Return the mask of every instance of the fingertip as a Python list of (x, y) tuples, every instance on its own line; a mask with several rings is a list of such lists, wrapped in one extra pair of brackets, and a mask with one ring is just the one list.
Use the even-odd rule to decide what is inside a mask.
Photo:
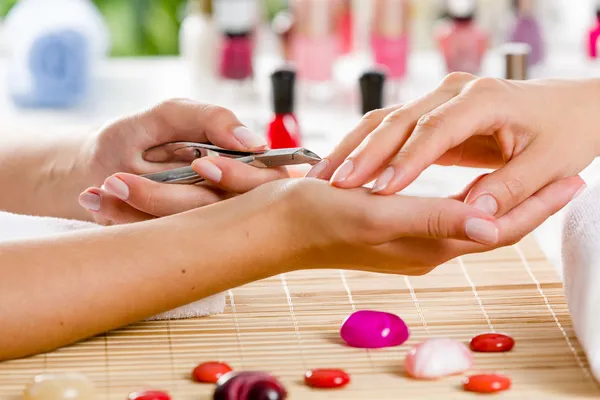
[(499, 241), (499, 229), (495, 221), (485, 218), (471, 217), (466, 220), (464, 228), (466, 234), (471, 240), (488, 245), (496, 245)]
[(233, 134), (236, 139), (246, 148), (250, 150), (257, 151), (263, 150), (267, 148), (267, 143), (265, 139), (260, 135), (252, 131), (245, 126), (241, 125), (233, 128)]
[(87, 210), (92, 212), (96, 212), (100, 210), (101, 204), (101, 198), (99, 194), (95, 192), (94, 188), (89, 188), (82, 192), (79, 196), (78, 201), (80, 205)]
[(223, 171), (214, 163), (207, 159), (197, 159), (192, 163), (192, 167), (195, 172), (202, 177), (212, 182), (217, 183), (221, 182), (223, 175)]

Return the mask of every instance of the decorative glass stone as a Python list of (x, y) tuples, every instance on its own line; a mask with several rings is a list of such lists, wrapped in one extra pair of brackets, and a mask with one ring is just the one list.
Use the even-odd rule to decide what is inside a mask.
[(213, 400), (283, 400), (287, 398), (287, 393), (284, 387), (276, 378), (269, 374), (261, 372), (245, 371), (241, 372), (233, 371), (222, 376), (217, 382), (217, 386), (213, 395)]
[(350, 376), (344, 371), (340, 369), (314, 369), (305, 373), (305, 383), (309, 386), (317, 388), (339, 388), (347, 385), (350, 381)]
[(26, 400), (90, 400), (95, 399), (96, 391), (94, 385), (85, 375), (78, 373), (61, 373), (53, 374), (51, 373), (35, 376), (33, 380), (25, 389), (23, 399)]
[(475, 375), (469, 377), (464, 380), (463, 385), (464, 390), (472, 392), (483, 393), (492, 393), (507, 390), (511, 387), (511, 379), (505, 376), (496, 374), (481, 374)]
[(471, 350), (478, 352), (504, 352), (509, 351), (513, 348), (515, 343), (514, 339), (509, 336), (503, 334), (495, 333), (487, 333), (476, 336), (471, 340), (470, 345)]
[(169, 394), (162, 391), (150, 390), (148, 391), (143, 391), (133, 392), (128, 395), (128, 400), (172, 400)]
[(400, 345), (408, 339), (409, 335), (409, 329), (405, 322), (395, 314), (384, 312), (368, 310), (363, 310), (352, 313), (343, 323), (340, 332), (341, 337), (349, 346), (361, 348), (378, 348), (396, 346)]
[(462, 343), (453, 339), (441, 338), (433, 338), (425, 341), (415, 346), (408, 351), (405, 361), (405, 372), (410, 376), (419, 379), (435, 379), (450, 375), (459, 374), (471, 368), (473, 361), (473, 357), (471, 351)]
[(197, 382), (212, 383), (216, 383), (220, 377), (227, 373), (232, 371), (232, 369), (228, 364), (221, 362), (212, 361), (199, 364), (193, 371), (192, 375)]

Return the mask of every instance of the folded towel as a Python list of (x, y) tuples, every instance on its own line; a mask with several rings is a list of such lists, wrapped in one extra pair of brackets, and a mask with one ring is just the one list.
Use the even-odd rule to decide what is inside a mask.
[(575, 332), (581, 345), (587, 356), (594, 377), (600, 381), (600, 185), (588, 189), (584, 193), (572, 202), (565, 219), (562, 250), (565, 293)]
[[(18, 215), (4, 212), (0, 212), (0, 242), (8, 240), (38, 238), (71, 231), (87, 229), (101, 229), (102, 227), (93, 223), (62, 219), (42, 217)], [(148, 320), (156, 320), (179, 319), (204, 316), (223, 312), (225, 305), (225, 295), (221, 293), (152, 317)]]

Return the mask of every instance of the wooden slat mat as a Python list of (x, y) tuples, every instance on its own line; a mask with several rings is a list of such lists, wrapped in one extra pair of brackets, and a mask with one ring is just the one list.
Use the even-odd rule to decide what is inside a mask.
[[(499, 396), (503, 398), (543, 399), (587, 397), (600, 397), (600, 389), (591, 377), (585, 357), (575, 337), (559, 279), (533, 240), (529, 237), (518, 245), (486, 254), (465, 256), (442, 266), (424, 277), (404, 277), (349, 271), (306, 271), (275, 277), (230, 291), (226, 313), (215, 317), (165, 322), (144, 322), (47, 354), (0, 364), (0, 399), (18, 399), (25, 383), (40, 372), (76, 370), (85, 373), (97, 383), (100, 392), (99, 399), (124, 399), (130, 390), (145, 388), (168, 389), (175, 399), (209, 399), (214, 387), (192, 382), (189, 375), (194, 366), (201, 361), (222, 359), (237, 369), (269, 371), (280, 377), (289, 390), (291, 399), (455, 399), (475, 397), (460, 390), (461, 377), (452, 377), (434, 382), (414, 381), (403, 376), (403, 358), (409, 346), (429, 337), (452, 337), (466, 342), (481, 331), (503, 331), (514, 337), (517, 343), (513, 351), (503, 354), (475, 354), (475, 370), (507, 373), (513, 380), (513, 389)], [(412, 333), (408, 343), (400, 347), (376, 350), (361, 350), (344, 346), (339, 337), (339, 325), (348, 314), (357, 309), (374, 309), (397, 313), (409, 324)], [(351, 385), (340, 391), (314, 391), (302, 385), (303, 371), (318, 367), (344, 368), (353, 376)]]

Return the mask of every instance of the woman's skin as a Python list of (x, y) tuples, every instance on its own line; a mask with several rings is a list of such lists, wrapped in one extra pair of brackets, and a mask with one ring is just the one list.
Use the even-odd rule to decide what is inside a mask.
[(375, 179), (373, 193), (388, 195), (402, 190), (412, 182), (428, 167), (433, 164), (491, 168), (496, 170), (479, 181), (471, 190), (466, 201), (491, 215), (501, 216), (550, 183), (578, 174), (600, 153), (598, 106), (600, 102), (600, 79), (573, 80), (551, 80), (511, 81), (489, 78), (480, 78), (464, 73), (455, 73), (448, 76), (436, 90), (411, 103), (369, 113), (321, 164), (314, 167), (307, 176), (330, 179), (332, 185), (342, 188), (359, 187)]
[[(2, 153), (3, 183), (11, 192), (0, 196), (1, 208), (30, 214), (79, 217), (78, 206), (73, 199), (84, 186), (93, 186), (79, 198), (84, 205), (99, 204), (100, 208), (93, 212), (94, 217), (112, 226), (38, 239), (0, 242), (0, 359), (15, 358), (46, 351), (114, 329), (237, 286), (280, 273), (309, 268), (342, 268), (411, 275), (425, 274), (438, 265), (463, 254), (481, 252), (516, 242), (569, 202), (585, 184), (578, 176), (562, 179), (544, 188), (498, 219), (463, 202), (471, 187), (452, 198), (427, 199), (402, 196), (373, 196), (367, 188), (344, 190), (317, 179), (279, 179), (286, 171), (256, 169), (232, 160), (209, 158), (193, 162), (197, 171), (218, 167), (222, 172), (220, 178), (211, 171), (205, 174), (214, 186), (200, 187), (156, 184), (133, 174), (117, 173), (104, 181), (105, 190), (97, 187), (111, 171), (124, 169), (134, 173), (151, 172), (172, 166), (154, 165), (141, 160), (141, 152), (148, 147), (174, 140), (205, 140), (224, 147), (242, 148), (231, 128), (240, 125), (229, 111), (182, 101), (171, 101), (138, 115), (114, 123), (88, 139), (44, 147), (20, 147), (20, 158)], [(112, 177), (127, 185), (128, 196), (121, 196), (119, 185), (108, 185)], [(98, 191), (101, 202), (93, 203), (84, 196)], [(62, 200), (68, 204), (36, 204), (47, 199)], [(196, 209), (162, 218), (154, 218), (191, 208)], [(143, 222), (121, 225), (125, 220)], [(220, 196), (207, 195), (215, 190)]]

